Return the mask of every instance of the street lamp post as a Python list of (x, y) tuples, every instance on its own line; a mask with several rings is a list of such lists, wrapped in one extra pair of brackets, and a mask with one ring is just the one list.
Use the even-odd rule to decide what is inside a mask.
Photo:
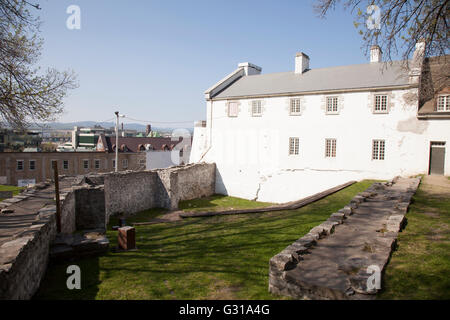
[(115, 161), (115, 172), (118, 172), (118, 162), (119, 138), (119, 117), (125, 117), (125, 115), (120, 115), (118, 110), (115, 112), (116, 118), (116, 126), (115, 130), (116, 140)]

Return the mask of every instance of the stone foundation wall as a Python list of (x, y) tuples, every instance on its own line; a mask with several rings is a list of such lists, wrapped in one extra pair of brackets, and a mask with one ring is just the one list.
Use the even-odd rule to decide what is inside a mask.
[(162, 190), (163, 189), (157, 171), (143, 171), (141, 172), (126, 172), (112, 173), (105, 177), (105, 208), (107, 217), (119, 213), (130, 214), (159, 206), (162, 200), (167, 197)]
[(171, 195), (179, 202), (183, 200), (191, 200), (193, 199), (213, 195), (215, 188), (215, 175), (216, 171), (214, 165), (204, 163), (192, 166), (181, 167), (175, 171), (176, 182), (176, 192)]
[[(113, 173), (109, 174), (69, 177), (60, 177), (60, 183), (66, 185), (60, 192), (61, 208), (61, 221), (62, 233), (70, 234), (78, 230), (95, 229), (105, 229), (110, 215), (120, 212), (128, 216), (143, 210), (157, 207), (176, 209), (180, 200), (197, 198), (214, 194), (215, 164), (196, 164), (151, 171)], [(56, 224), (56, 206), (52, 205), (40, 209), (35, 222), (12, 240), (2, 243), (0, 247), (0, 299), (30, 299), (38, 289), (46, 270), (49, 258), (50, 245), (57, 235)], [(1, 202), (0, 208), (27, 198), (24, 194)], [(36, 191), (48, 187), (49, 183), (40, 183), (35, 186)]]
[(19, 236), (12, 240), (3, 244), (0, 248), (0, 300), (6, 299), (10, 300), (23, 299), (30, 299), (39, 288), (40, 282), (45, 273), (47, 267), (49, 255), (49, 243), (57, 236), (55, 216), (56, 210), (55, 206), (50, 206), (40, 210), (39, 216), (34, 223)]
[(104, 182), (105, 192), (105, 207), (107, 217), (116, 214), (131, 215), (140, 211), (158, 207), (173, 210), (177, 209), (179, 201), (193, 199), (211, 195), (215, 193), (215, 164), (200, 163), (196, 164), (149, 171), (113, 173), (105, 176)]
[(105, 195), (103, 186), (99, 186), (95, 187), (79, 187), (74, 189), (75, 201), (75, 213), (76, 230), (98, 229), (102, 229), (106, 230), (105, 200)]
[(76, 231), (76, 227), (75, 206), (75, 192), (68, 192), (60, 195), (61, 205), (61, 232), (68, 234), (72, 233)]

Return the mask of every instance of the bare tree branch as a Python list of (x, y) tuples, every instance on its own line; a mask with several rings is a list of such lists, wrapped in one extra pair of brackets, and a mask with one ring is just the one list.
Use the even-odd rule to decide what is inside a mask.
[(40, 21), (33, 17), (30, 10), (40, 9), (40, 5), (24, 0), (0, 0), (0, 120), (16, 128), (23, 128), (31, 121), (53, 121), (63, 110), (63, 100), (69, 90), (77, 87), (75, 74), (69, 71), (61, 72), (54, 69), (49, 69), (43, 72), (35, 66), (40, 57), (42, 41), (38, 36)]

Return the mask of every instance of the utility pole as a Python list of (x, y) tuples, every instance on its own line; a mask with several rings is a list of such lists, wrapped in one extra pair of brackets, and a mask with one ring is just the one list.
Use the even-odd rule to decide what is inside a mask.
[(118, 145), (119, 137), (118, 139), (119, 133), (119, 112), (117, 111), (115, 112), (116, 116), (116, 128), (115, 132), (116, 138), (116, 142), (115, 159), (115, 172), (118, 172), (118, 151), (119, 147)]
[(118, 172), (118, 163), (119, 141), (119, 117), (125, 117), (125, 115), (120, 115), (118, 111), (115, 112), (116, 118), (116, 126), (115, 131), (116, 137), (116, 141), (115, 160), (115, 172)]

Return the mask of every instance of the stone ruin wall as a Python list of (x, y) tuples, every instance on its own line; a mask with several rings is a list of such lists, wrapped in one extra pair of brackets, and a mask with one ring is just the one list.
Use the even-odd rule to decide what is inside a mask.
[[(105, 229), (110, 215), (120, 213), (128, 216), (143, 210), (160, 207), (172, 210), (178, 209), (178, 201), (202, 197), (214, 194), (216, 164), (201, 163), (189, 165), (149, 171), (111, 173), (72, 177), (60, 176), (60, 179), (74, 179), (70, 187), (60, 191), (62, 233), (72, 233), (78, 230), (89, 229)], [(11, 299), (31, 299), (39, 287), (48, 265), (50, 244), (55, 238), (57, 234), (56, 225), (56, 206), (52, 205), (40, 209), (34, 222), (19, 235), (0, 246), (0, 300)], [(40, 183), (35, 186), (34, 191), (29, 189), (24, 193), (14, 197), (17, 201), (26, 200), (28, 194), (47, 187), (50, 183)]]

